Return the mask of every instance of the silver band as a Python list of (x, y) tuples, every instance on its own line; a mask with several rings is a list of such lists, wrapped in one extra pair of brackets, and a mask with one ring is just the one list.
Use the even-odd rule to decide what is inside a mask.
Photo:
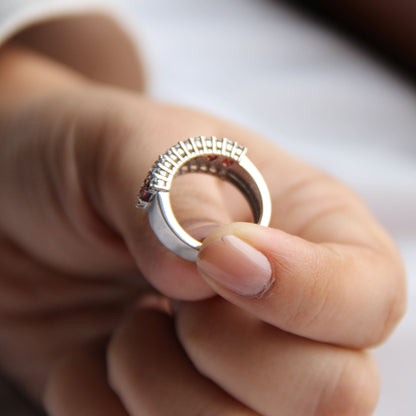
[(199, 172), (213, 175), (234, 184), (243, 194), (249, 203), (256, 223), (268, 227), (271, 215), (271, 200), (267, 186), (262, 176), (255, 166), (246, 156), (247, 149), (236, 142), (225, 138), (207, 137), (201, 136), (196, 138), (190, 138), (184, 142), (180, 142), (171, 148), (157, 160), (145, 179), (138, 198), (138, 207), (146, 209), (150, 225), (158, 238), (170, 251), (187, 260), (196, 261), (198, 251), (202, 243), (191, 236), (180, 226), (172, 210), (169, 193), (175, 176), (192, 172)]

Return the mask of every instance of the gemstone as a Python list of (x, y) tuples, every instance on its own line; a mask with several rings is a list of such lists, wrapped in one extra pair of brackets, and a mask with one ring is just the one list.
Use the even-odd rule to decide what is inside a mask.
[(207, 159), (209, 162), (216, 160), (218, 156), (216, 155), (209, 155), (208, 154)]
[(150, 192), (145, 188), (143, 188), (140, 192), (140, 199), (144, 202), (149, 202), (152, 198), (154, 195), (154, 193)]
[(222, 161), (222, 166), (225, 168), (227, 168), (231, 166), (234, 162), (234, 160), (230, 158), (227, 158)]

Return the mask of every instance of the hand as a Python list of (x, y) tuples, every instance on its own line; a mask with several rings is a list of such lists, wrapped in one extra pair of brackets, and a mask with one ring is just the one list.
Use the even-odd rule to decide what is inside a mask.
[[(175, 391), (181, 381), (193, 395), (195, 403), (218, 403), (219, 410), (224, 403), (237, 414), (287, 414), (299, 400), (296, 382), (316, 373), (311, 363), (326, 356), (331, 368), (361, 369), (363, 392), (376, 380), (372, 362), (365, 354), (347, 348), (363, 348), (382, 340), (404, 312), (404, 283), (400, 261), (393, 244), (349, 190), (312, 168), (296, 161), (253, 134), (222, 121), (184, 109), (158, 104), (138, 95), (93, 85), (60, 67), (22, 50), (8, 51), (1, 76), (0, 130), (1, 134), (0, 173), (1, 296), (0, 366), (38, 400), (46, 392), (46, 402), (51, 413), (61, 416), (90, 405), (101, 414), (137, 414), (142, 408), (155, 409), (168, 403), (146, 393), (164, 389), (177, 396), (177, 415), (192, 410), (186, 397)], [(177, 140), (199, 134), (228, 136), (250, 147), (250, 157), (263, 173), (273, 194), (273, 229), (237, 224), (220, 228), (207, 238), (198, 265), (204, 279), (199, 276), (193, 264), (180, 259), (162, 247), (149, 228), (145, 214), (134, 207), (139, 184), (156, 157)], [(271, 266), (273, 283), (261, 297), (234, 294), (232, 286), (212, 271), (230, 266), (223, 258), (217, 266), (211, 258), (229, 238), (217, 238), (232, 234), (259, 250)], [(190, 199), (175, 210), (181, 220), (194, 225), (203, 222), (226, 223), (232, 218), (248, 219), (248, 212), (224, 198), (223, 185), (212, 178), (198, 179), (211, 187), (208, 200), (203, 192), (205, 186), (194, 186), (192, 177), (185, 178), (177, 185), (177, 194)], [(166, 296), (184, 300), (206, 299), (216, 292), (230, 301), (211, 300), (179, 304), (176, 318), (179, 337), (187, 354), (176, 340), (171, 319), (157, 312), (130, 307), (148, 286), (144, 277)], [(327, 391), (319, 405), (328, 411), (356, 400), (357, 390), (342, 376), (341, 400), (331, 392), (336, 372), (304, 385), (305, 415), (320, 391)], [(267, 380), (269, 386), (282, 386), (290, 380), (284, 402), (270, 400), (271, 392), (255, 382), (245, 385), (239, 371), (246, 371), (250, 380)], [(267, 368), (298, 362), (309, 364), (296, 369), (296, 377), (266, 372)], [(245, 341), (244, 359), (235, 362), (223, 347), (240, 345)], [(105, 348), (109, 337), (112, 343), (108, 354), (111, 387), (106, 382)], [(374, 394), (367, 390), (370, 404), (357, 403), (363, 413), (374, 405)], [(168, 378), (153, 370), (171, 366)], [(257, 347), (270, 351), (260, 363)], [(203, 337), (217, 327), (219, 335), (213, 339)], [(285, 362), (272, 361), (284, 350)], [(309, 280), (307, 267), (314, 272)], [(247, 254), (239, 259), (248, 262)], [(201, 412), (213, 409), (207, 405)], [(145, 404), (138, 399), (148, 397)]]
[[(197, 263), (199, 271), (209, 285), (221, 296), (207, 301), (175, 303), (175, 329), (184, 350), (165, 333), (174, 326), (172, 320), (155, 311), (137, 311), (132, 313), (116, 333), (112, 341), (109, 355), (111, 384), (133, 414), (145, 408), (149, 414), (171, 414), (302, 415), (370, 415), (376, 406), (379, 385), (376, 364), (365, 349), (383, 342), (405, 311), (405, 280), (400, 258), (391, 240), (374, 220), (356, 196), (333, 179), (288, 157), (279, 157), (278, 153), (269, 151), (279, 183), (271, 175), (266, 179), (271, 186), (275, 208), (272, 223), (277, 228), (264, 228), (253, 224), (235, 223), (217, 228), (204, 241)], [(151, 322), (146, 331), (136, 330), (144, 325), (145, 318)], [(194, 200), (194, 212), (198, 211), (199, 200)], [(157, 400), (162, 391), (164, 400)]]

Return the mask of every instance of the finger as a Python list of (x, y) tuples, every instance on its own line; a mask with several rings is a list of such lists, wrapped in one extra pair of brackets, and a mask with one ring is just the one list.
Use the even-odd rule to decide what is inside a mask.
[(367, 353), (355, 350), (348, 350), (298, 337), (264, 324), (249, 314), (219, 298), (195, 303), (183, 303), (178, 307), (176, 317), (178, 335), (188, 355), (198, 370), (235, 398), (264, 416), (351, 415), (360, 416), (371, 415), (376, 403), (378, 394), (378, 376), (374, 361)]
[(151, 309), (144, 310), (134, 310), (119, 329), (112, 340), (108, 355), (110, 383), (113, 388), (118, 394), (131, 416), (163, 415), (176, 416), (187, 416), (220, 414), (226, 416), (256, 416), (256, 413), (243, 406), (222, 391), (209, 380), (199, 374), (185, 355), (175, 336), (172, 319), (164, 313)]
[(73, 354), (65, 359), (59, 362), (52, 371), (48, 381), (44, 398), (44, 405), (50, 416), (89, 416), (93, 415), (108, 416), (129, 416), (117, 396), (107, 383), (105, 352), (104, 346), (90, 346)]
[(265, 321), (283, 330), (309, 338), (354, 347), (365, 347), (381, 341), (392, 329), (402, 314), (404, 304), (397, 271), (389, 258), (368, 248), (329, 243), (317, 244), (279, 230), (243, 223), (237, 223), (216, 229), (205, 241), (199, 254), (198, 269), (209, 283), (221, 296)]

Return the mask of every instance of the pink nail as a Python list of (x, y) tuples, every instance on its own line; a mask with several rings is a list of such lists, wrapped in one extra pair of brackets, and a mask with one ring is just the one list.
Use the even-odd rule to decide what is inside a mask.
[(210, 243), (200, 251), (197, 263), (198, 268), (202, 275), (217, 282), (221, 285), (243, 296), (260, 296), (272, 285), (272, 273), (269, 261), (265, 255), (244, 241), (233, 235), (228, 235)]

